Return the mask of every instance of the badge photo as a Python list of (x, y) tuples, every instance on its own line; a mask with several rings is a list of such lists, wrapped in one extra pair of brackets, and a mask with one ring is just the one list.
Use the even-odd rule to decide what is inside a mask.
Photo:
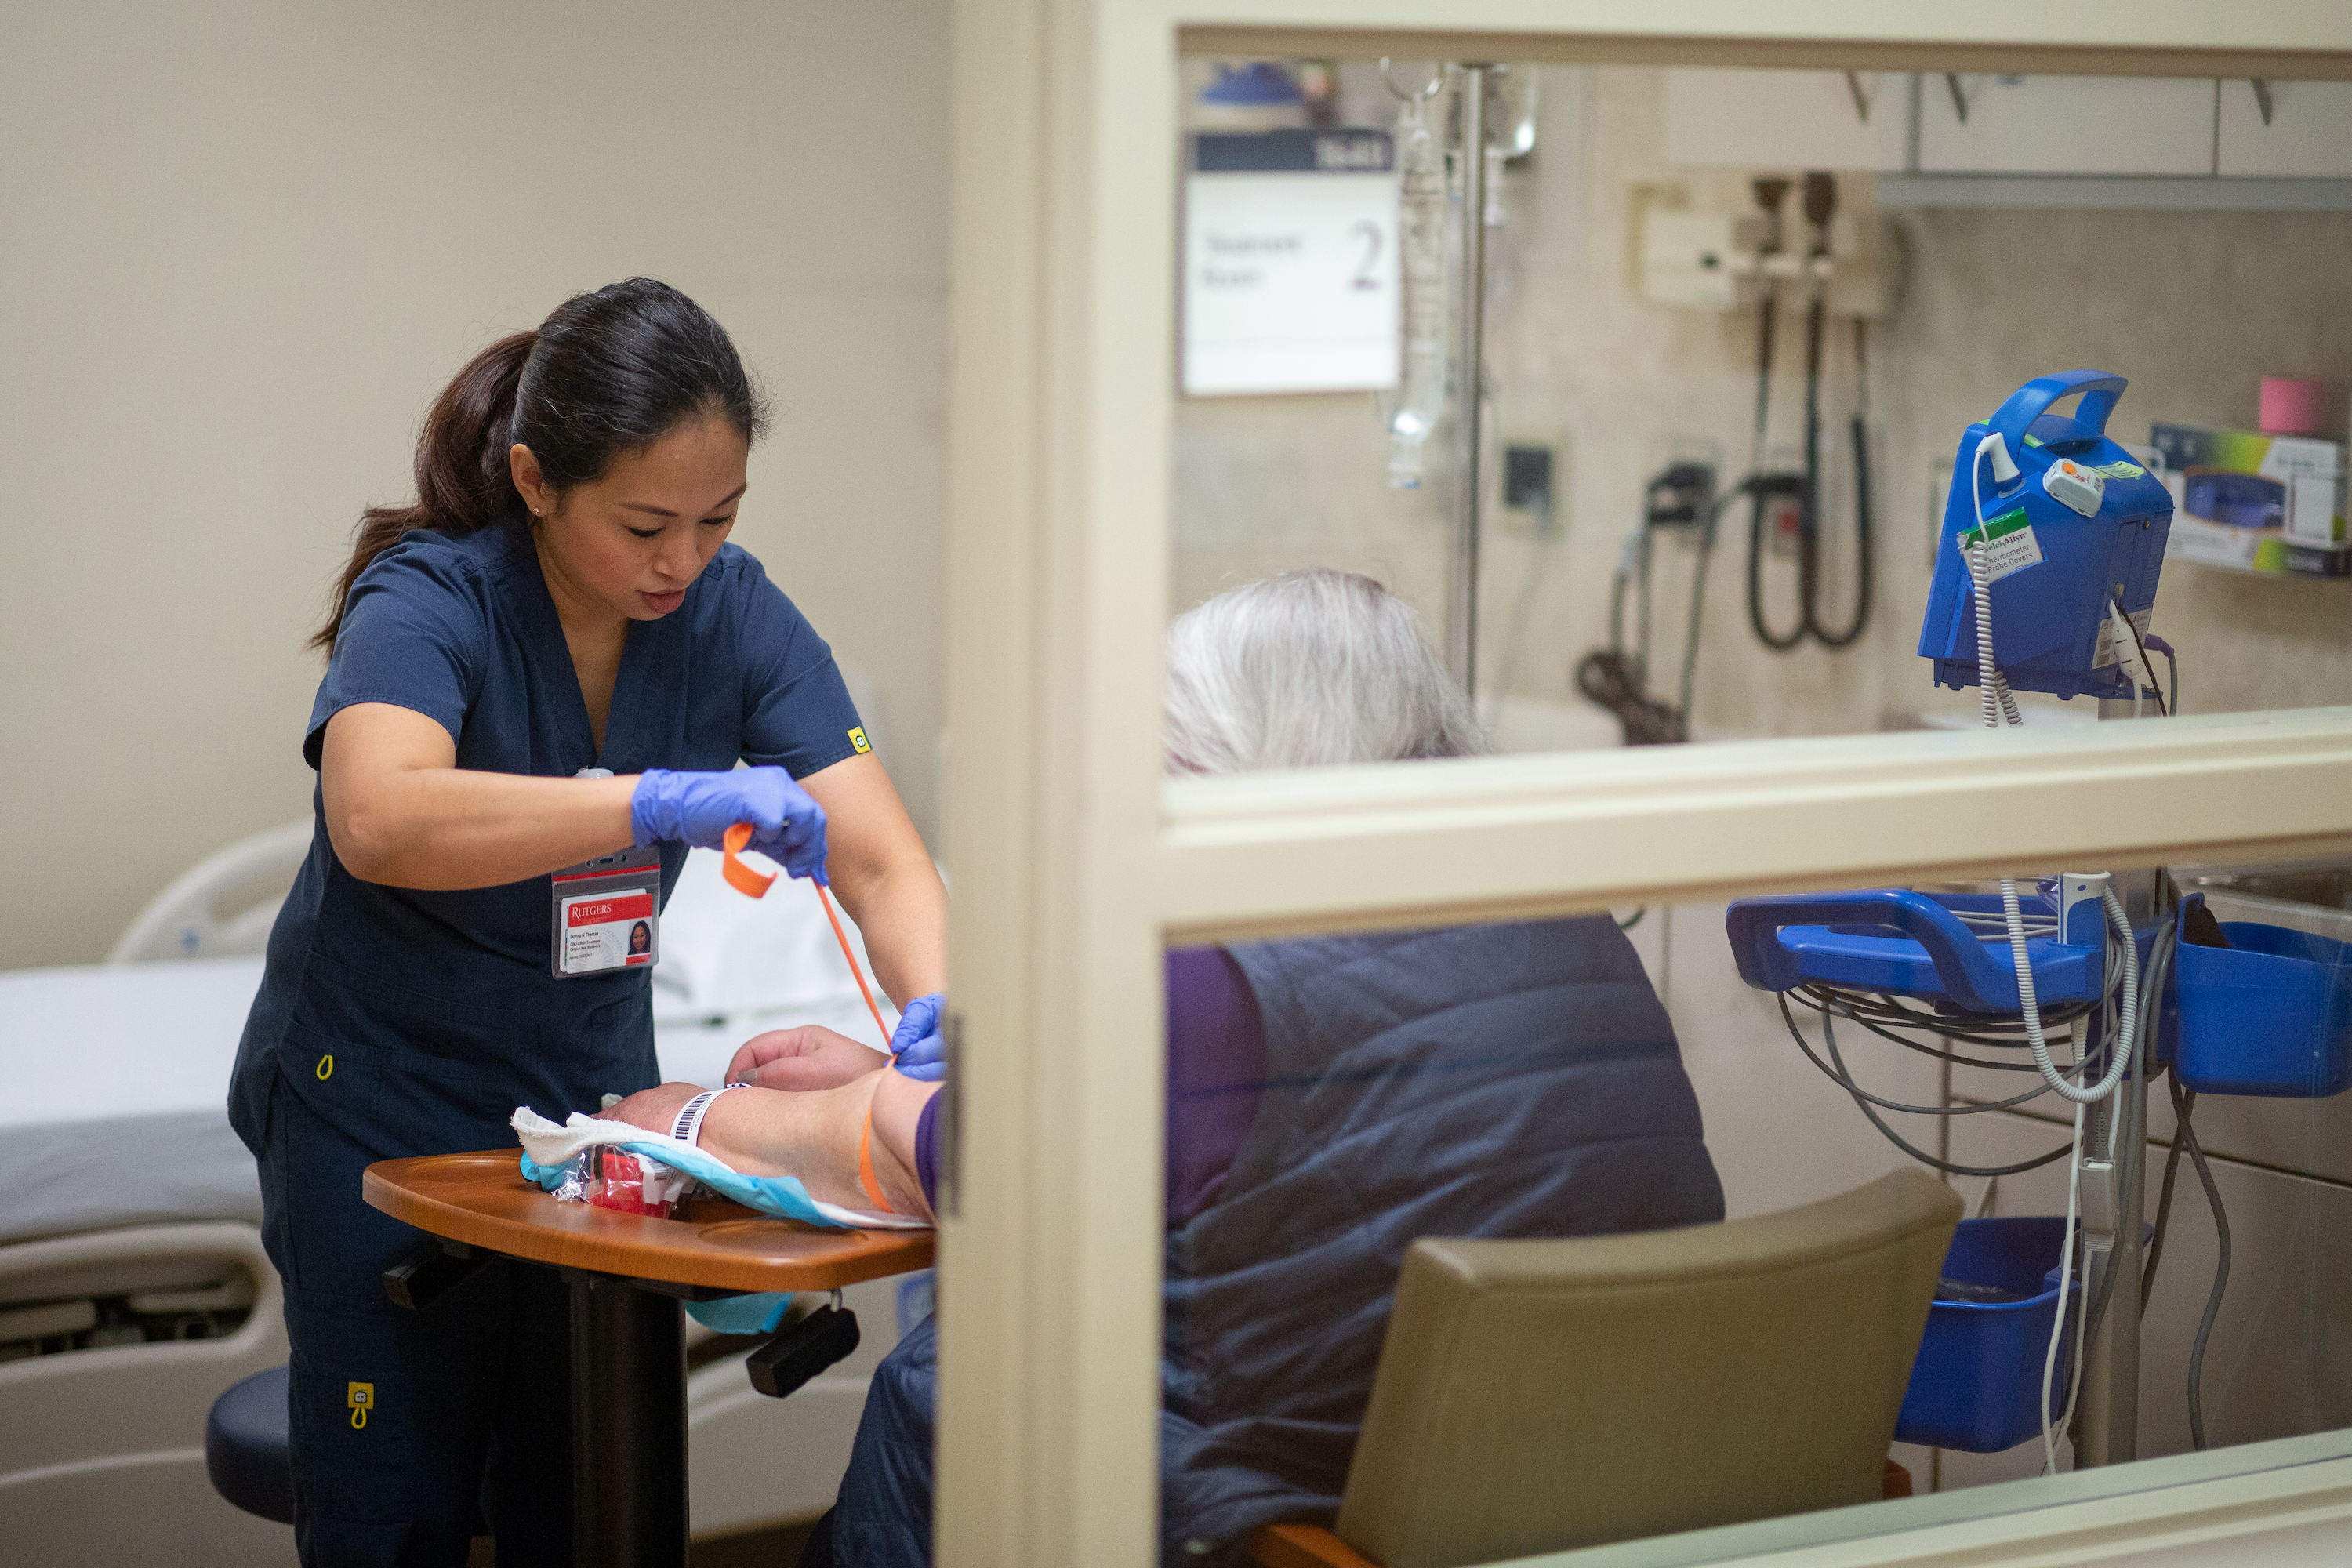
[(578, 977), (655, 965), (658, 959), (661, 870), (658, 851), (649, 847), (602, 858), (558, 871), (550, 879), (552, 900), (551, 929), (551, 972), (558, 978)]

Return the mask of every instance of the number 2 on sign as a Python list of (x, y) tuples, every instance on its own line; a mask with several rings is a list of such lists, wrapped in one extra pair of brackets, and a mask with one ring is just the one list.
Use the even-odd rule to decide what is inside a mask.
[(1381, 285), (1374, 268), (1381, 252), (1383, 235), (1380, 226), (1369, 220), (1360, 220), (1350, 226), (1349, 232), (1351, 237), (1360, 237), (1365, 246), (1364, 253), (1350, 281), (1350, 288), (1360, 290), (1376, 289)]

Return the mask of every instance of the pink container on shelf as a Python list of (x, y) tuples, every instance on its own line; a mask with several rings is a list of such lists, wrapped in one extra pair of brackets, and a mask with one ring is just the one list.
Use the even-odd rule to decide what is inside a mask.
[(2271, 435), (2314, 436), (2321, 431), (2325, 419), (2326, 383), (2319, 377), (2263, 377), (2260, 384), (2259, 429)]

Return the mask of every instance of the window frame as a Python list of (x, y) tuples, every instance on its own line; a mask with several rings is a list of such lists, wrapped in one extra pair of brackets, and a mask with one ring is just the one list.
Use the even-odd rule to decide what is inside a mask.
[[(2352, 845), (2352, 708), (2039, 733), (1831, 737), (1170, 783), (1161, 778), (1160, 713), (1170, 544), (1179, 53), (1318, 52), (1339, 56), (2352, 79), (2352, 10), (2294, 3), (2216, 13), (2179, 0), (2088, 0), (2062, 13), (2019, 0), (1984, 0), (1967, 14), (1856, 0), (1654, 0), (1637, 11), (1598, 0), (960, 0), (955, 19), (949, 593), (951, 1072), (935, 1530), (942, 1564), (1148, 1563), (1156, 1555), (1163, 1087), (1160, 956), (1167, 941), (1579, 909), (1715, 891), (1848, 883), (1899, 868), (1959, 872), (2082, 857), (2116, 867), (2237, 853), (2285, 856)], [(2094, 1558), (2149, 1544), (2190, 1518), (2255, 1531), (2351, 1496), (2343, 1465), (2309, 1464), (2033, 1510), (2029, 1538)], [(2275, 807), (2261, 839), (2220, 837), (2255, 773)], [(1927, 1537), (1912, 1532), (1841, 1547), (1841, 1563), (1919, 1562)], [(2027, 788), (2035, 810), (1990, 840), (1971, 809)]]

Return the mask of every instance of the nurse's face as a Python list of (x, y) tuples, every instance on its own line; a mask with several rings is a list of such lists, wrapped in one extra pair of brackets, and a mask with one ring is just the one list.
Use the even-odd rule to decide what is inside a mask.
[(699, 418), (678, 427), (642, 452), (622, 455), (604, 476), (557, 496), (544, 482), (536, 458), (522, 445), (512, 447), (509, 460), (517, 488), (532, 511), (542, 563), (560, 609), (598, 619), (655, 620), (678, 608), (688, 587), (728, 538), (747, 481), (748, 441), (724, 418)]

